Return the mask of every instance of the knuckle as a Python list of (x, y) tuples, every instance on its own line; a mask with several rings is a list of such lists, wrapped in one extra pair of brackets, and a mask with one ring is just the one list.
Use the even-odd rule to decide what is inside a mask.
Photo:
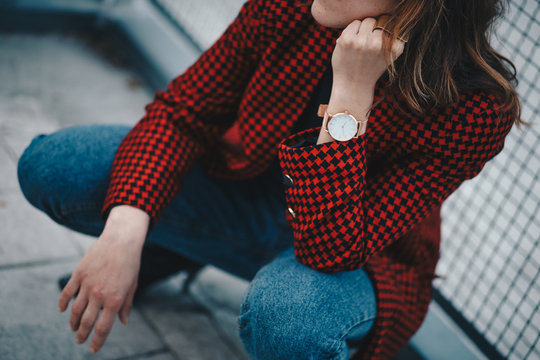
[(93, 324), (93, 322), (91, 320), (87, 319), (83, 319), (80, 324), (81, 329), (87, 330), (91, 328)]
[(367, 40), (362, 37), (352, 43), (351, 46), (353, 48), (356, 50), (365, 50), (367, 47)]
[(381, 50), (382, 49), (382, 45), (380, 41), (376, 40), (373, 40), (369, 42), (367, 46), (368, 49), (373, 52), (377, 52)]
[(350, 42), (350, 38), (345, 36), (341, 36), (336, 40), (336, 44), (337, 44), (343, 47), (344, 46), (345, 46)]
[(59, 298), (59, 305), (64, 306), (65, 306), (68, 301), (68, 297), (64, 290), (61, 294)]
[(99, 337), (106, 337), (109, 331), (108, 327), (102, 325), (97, 325), (94, 331), (94, 334), (98, 336)]
[(349, 39), (344, 39), (341, 44), (340, 44), (342, 48), (347, 49), (351, 47), (352, 43), (353, 42)]
[(112, 308), (118, 308), (122, 305), (123, 301), (123, 299), (121, 296), (117, 295), (113, 295), (108, 298), (105, 303), (105, 306)]
[(83, 305), (80, 303), (74, 303), (71, 310), (72, 315), (76, 316), (77, 317), (81, 315), (83, 311)]
[(362, 21), (356, 19), (349, 23), (349, 25), (343, 30), (345, 31), (353, 29), (355, 30), (361, 25)]
[(78, 266), (73, 272), (69, 281), (67, 282), (70, 283), (77, 282), (81, 282), (83, 279), (84, 281), (85, 275), (84, 273)]
[(99, 289), (93, 289), (91, 292), (91, 297), (97, 300), (103, 300), (104, 296), (103, 292)]
[(369, 39), (365, 39), (365, 40), (362, 45), (362, 48), (367, 51), (372, 52), (376, 52), (381, 50), (382, 46), (382, 42), (377, 38), (373, 36), (372, 35)]
[(367, 17), (369, 18), (365, 18), (362, 22), (365, 26), (372, 27), (376, 24), (377, 20), (376, 19), (372, 17)]

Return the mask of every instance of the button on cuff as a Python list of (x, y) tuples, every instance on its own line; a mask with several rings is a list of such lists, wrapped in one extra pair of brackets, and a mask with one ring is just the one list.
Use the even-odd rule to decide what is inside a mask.
[(288, 174), (284, 174), (283, 177), (283, 184), (288, 188), (292, 187), (294, 183), (293, 179)]
[(297, 217), (296, 216), (296, 215), (293, 209), (289, 207), (288, 209), (287, 209), (289, 213), (292, 217), (293, 218)]

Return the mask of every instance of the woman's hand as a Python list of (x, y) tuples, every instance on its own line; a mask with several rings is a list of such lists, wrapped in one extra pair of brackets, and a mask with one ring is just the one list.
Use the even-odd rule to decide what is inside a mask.
[[(385, 71), (387, 67), (383, 49), (383, 43), (384, 31), (379, 29), (373, 30), (377, 21), (372, 18), (367, 18), (361, 21), (356, 19), (343, 30), (341, 35), (337, 40), (332, 57), (333, 81), (331, 94), (327, 109), (328, 113), (333, 114), (347, 110), (357, 119), (361, 121), (366, 120), (373, 103), (375, 86), (377, 81)], [(392, 45), (392, 61), (398, 58), (404, 50), (404, 41), (396, 40)], [(320, 144), (333, 141), (332, 137), (322, 128), (316, 144)]]
[[(383, 30), (379, 29), (373, 30), (377, 21), (373, 18), (367, 18), (363, 20), (356, 20), (351, 23), (343, 30), (341, 35), (337, 40), (332, 59), (332, 64), (334, 81), (342, 85), (369, 86), (374, 87), (377, 81), (385, 71), (387, 66), (383, 50), (383, 37), (388, 36)], [(402, 53), (404, 49), (404, 41), (396, 40), (392, 45), (392, 61), (398, 58)]]
[(61, 293), (58, 304), (60, 312), (64, 312), (74, 295), (79, 292), (71, 308), (70, 324), (73, 331), (78, 331), (76, 337), (77, 343), (84, 343), (93, 328), (95, 329), (90, 348), (91, 353), (97, 352), (103, 345), (112, 327), (117, 313), (122, 323), (127, 324), (133, 298), (136, 288), (141, 254), (149, 223), (149, 216), (141, 210), (129, 206), (121, 205), (112, 209), (107, 220), (103, 233), (90, 247), (74, 271), (70, 280)]

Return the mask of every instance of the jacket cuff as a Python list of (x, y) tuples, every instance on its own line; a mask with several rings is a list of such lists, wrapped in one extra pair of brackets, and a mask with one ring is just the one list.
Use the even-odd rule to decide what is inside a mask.
[(363, 193), (366, 170), (365, 161), (364, 136), (345, 142), (336, 141), (322, 144), (297, 147), (305, 139), (312, 138), (319, 132), (319, 128), (304, 131), (287, 138), (279, 146), (279, 158), (286, 185), (285, 196), (288, 208), (286, 215), (293, 229), (295, 240), (295, 253), (302, 263), (313, 263), (311, 247), (316, 246), (322, 241), (334, 241), (326, 234), (322, 235), (319, 230), (326, 227), (328, 221), (340, 221), (331, 215), (346, 207), (353, 194), (357, 198)]

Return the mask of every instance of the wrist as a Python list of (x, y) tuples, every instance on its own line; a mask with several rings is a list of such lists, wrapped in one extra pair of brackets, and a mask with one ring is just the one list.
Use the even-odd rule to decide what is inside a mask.
[(334, 82), (332, 88), (331, 94), (328, 105), (328, 113), (332, 114), (348, 110), (353, 116), (359, 120), (364, 120), (366, 119), (374, 101), (374, 97), (375, 85), (359, 84), (349, 84), (343, 85), (342, 83)]
[(142, 210), (128, 205), (119, 205), (112, 208), (107, 219), (103, 233), (107, 234), (106, 238), (121, 242), (127, 242), (142, 246), (144, 243), (150, 222), (150, 216)]
[(340, 75), (336, 75), (334, 72), (332, 83), (332, 90), (339, 92), (359, 92), (361, 93), (374, 92), (377, 83), (377, 79), (369, 79), (364, 73), (361, 78), (355, 77), (350, 74)]

